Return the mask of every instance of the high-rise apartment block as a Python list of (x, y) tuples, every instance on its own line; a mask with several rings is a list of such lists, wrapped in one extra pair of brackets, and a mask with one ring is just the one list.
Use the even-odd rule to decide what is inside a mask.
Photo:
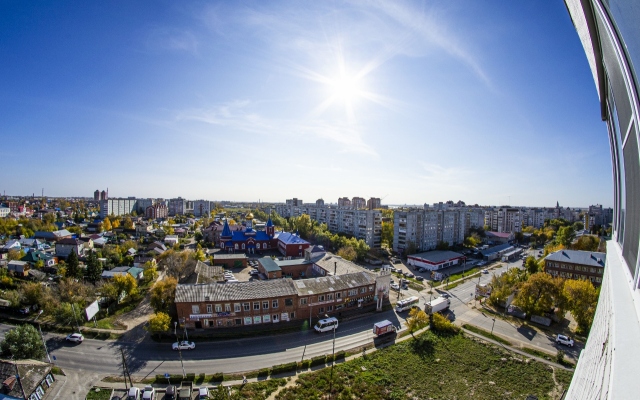
[(394, 210), (394, 234), (393, 251), (404, 252), (413, 245), (416, 251), (426, 251), (435, 249), (440, 242), (445, 242), (451, 245), (462, 243), (472, 228), (483, 228), (485, 211), (479, 208), (456, 208), (440, 207), (441, 203), (432, 208), (427, 205), (422, 209)]
[(367, 209), (372, 210), (381, 208), (381, 200), (380, 198), (376, 198), (372, 197), (368, 200), (367, 201)]
[(503, 207), (503, 208), (488, 210), (485, 213), (485, 220), (484, 225), (488, 226), (491, 231), (498, 232), (520, 232), (522, 229), (522, 219), (521, 215), (522, 213), (520, 209)]
[[(279, 204), (275, 206), (276, 213), (284, 217), (295, 217), (305, 214), (309, 215), (312, 220), (326, 224), (329, 230), (334, 233), (342, 232), (363, 240), (372, 248), (379, 248), (381, 245), (382, 213), (380, 211), (363, 209), (361, 210), (332, 206), (326, 206), (322, 200), (322, 205), (318, 205), (318, 203), (305, 205), (288, 199), (285, 204)], [(351, 202), (348, 198), (344, 198), (348, 201)]]
[(352, 208), (355, 209), (365, 209), (366, 207), (366, 201), (364, 198), (360, 197), (353, 197), (351, 203)]

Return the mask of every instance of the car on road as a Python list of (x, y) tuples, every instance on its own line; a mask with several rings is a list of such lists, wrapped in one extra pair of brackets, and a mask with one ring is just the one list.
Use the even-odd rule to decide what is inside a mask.
[(391, 289), (398, 291), (400, 290), (400, 286), (396, 283), (393, 283), (390, 285)]
[(413, 273), (409, 272), (405, 272), (403, 275), (408, 278), (414, 278), (415, 275)]
[(155, 395), (155, 389), (151, 386), (145, 386), (145, 388), (143, 390), (142, 399), (145, 400), (153, 400)]
[(83, 339), (84, 341), (84, 336), (80, 333), (72, 333), (67, 336), (65, 340), (71, 342), (78, 343), (82, 343)]
[(484, 274), (488, 274), (489, 273), (488, 269), (483, 269), (482, 272)]
[(558, 334), (556, 338), (556, 343), (564, 345), (569, 347), (573, 347), (574, 345), (574, 340), (569, 337), (565, 335)]
[(209, 398), (209, 391), (207, 387), (200, 387), (198, 391), (198, 399), (200, 400), (204, 400)]
[(258, 275), (259, 273), (260, 272), (256, 269), (251, 269), (249, 272), (250, 275)]
[(184, 341), (180, 341), (182, 342), (177, 342), (173, 343), (172, 348), (174, 350), (191, 350), (195, 349), (195, 344), (194, 342)]
[(484, 266), (486, 263), (483, 261), (482, 261), (478, 263), (477, 266)]
[(424, 281), (424, 277), (420, 276), (416, 276), (415, 279), (419, 281)]
[(450, 298), (450, 294), (445, 292), (446, 293), (442, 293), (441, 296), (441, 297), (446, 298)]

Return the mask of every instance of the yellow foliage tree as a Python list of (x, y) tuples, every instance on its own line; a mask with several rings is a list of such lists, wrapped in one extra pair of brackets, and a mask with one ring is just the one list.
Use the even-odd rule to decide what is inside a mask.
[(112, 225), (108, 217), (107, 217), (103, 220), (102, 227), (103, 231), (107, 232), (113, 230)]
[(120, 220), (118, 219), (114, 219), (111, 224), (113, 229), (115, 229), (119, 227), (120, 227)]
[(127, 273), (122, 275), (117, 275), (113, 277), (112, 282), (119, 293), (124, 292), (128, 296), (135, 296), (138, 292), (138, 287), (137, 280), (131, 275)]
[(416, 307), (417, 308), (412, 308), (407, 319), (407, 326), (413, 337), (413, 332), (422, 328), (426, 326), (429, 322), (429, 318), (425, 312), (421, 309)]
[(575, 280), (571, 279), (564, 282), (564, 294), (567, 300), (568, 308), (578, 325), (579, 331), (587, 333), (593, 321), (599, 295), (598, 291), (589, 280)]
[(163, 312), (159, 312), (152, 315), (149, 320), (149, 324), (147, 330), (151, 332), (164, 332), (169, 330), (171, 321), (171, 317), (167, 314)]
[(150, 294), (150, 304), (156, 312), (168, 312), (174, 303), (176, 286), (178, 282), (176, 278), (167, 275), (163, 280), (157, 281), (151, 289)]

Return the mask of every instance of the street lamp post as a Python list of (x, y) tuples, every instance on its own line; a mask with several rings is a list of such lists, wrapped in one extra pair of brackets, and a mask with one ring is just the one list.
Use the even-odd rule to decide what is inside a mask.
[(183, 361), (181, 354), (180, 342), (178, 338), (177, 331), (177, 323), (178, 322), (174, 321), (174, 332), (176, 337), (178, 348), (179, 356), (183, 373), (183, 378), (186, 378), (186, 373), (184, 368)]
[(331, 372), (330, 379), (330, 393), (329, 391), (330, 398), (332, 397), (333, 377), (333, 372), (335, 361), (335, 337), (336, 327), (334, 324), (333, 329), (333, 339), (332, 358)]
[(493, 331), (495, 323), (495, 316), (493, 319), (491, 334), (493, 334)]
[[(45, 340), (41, 329), (41, 325), (39, 321), (38, 322), (38, 327), (41, 338), (47, 357), (49, 363), (51, 363), (51, 360)], [(37, 320), (43, 312), (43, 310), (40, 310), (37, 317), (34, 320), (34, 322), (37, 321)]]

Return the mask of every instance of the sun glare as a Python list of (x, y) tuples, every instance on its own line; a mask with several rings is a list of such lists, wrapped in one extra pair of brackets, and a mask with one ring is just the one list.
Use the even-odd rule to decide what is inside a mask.
[(333, 96), (338, 99), (341, 99), (348, 102), (352, 102), (354, 100), (359, 97), (360, 91), (357, 80), (355, 78), (344, 76), (340, 76), (342, 77), (332, 80), (331, 84), (331, 88), (333, 92)]

